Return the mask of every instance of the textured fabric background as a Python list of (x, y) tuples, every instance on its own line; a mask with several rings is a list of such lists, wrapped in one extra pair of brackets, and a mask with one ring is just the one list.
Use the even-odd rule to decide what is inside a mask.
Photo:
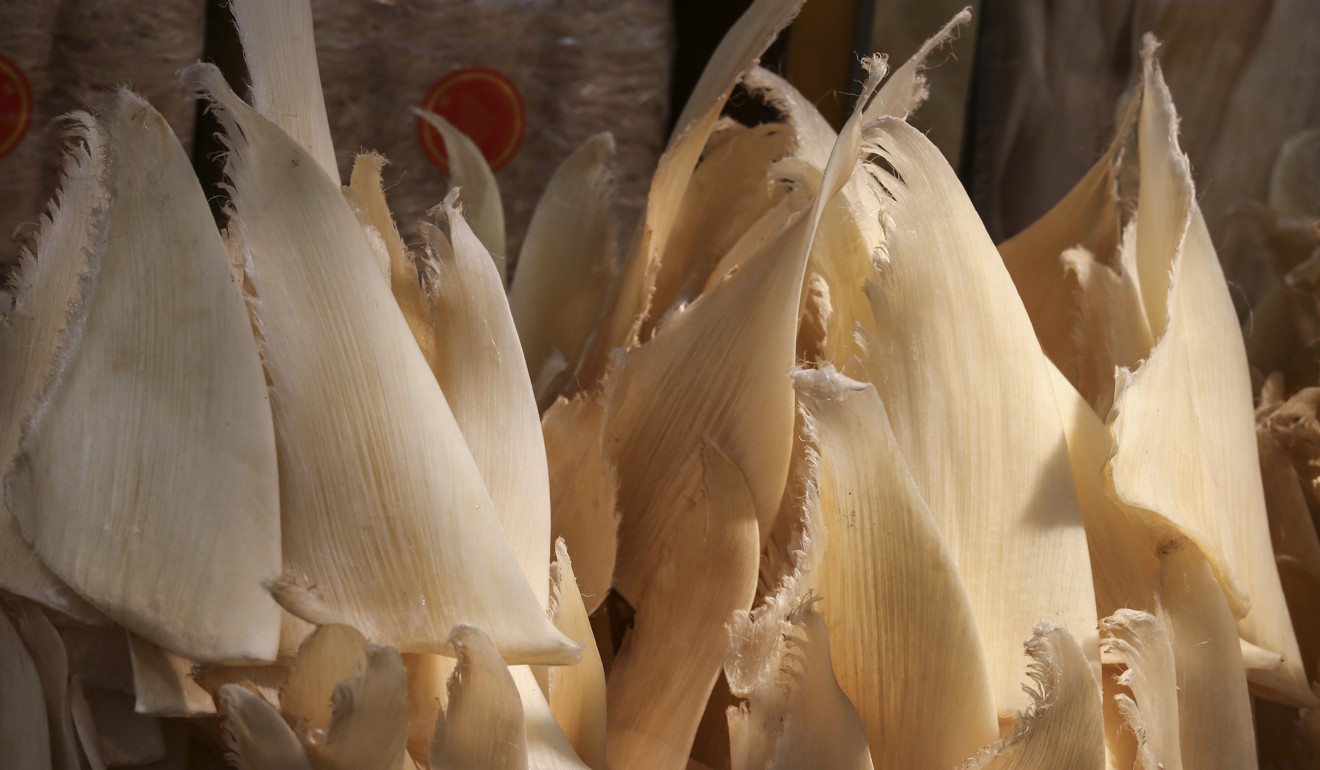
[(55, 119), (71, 111), (95, 108), (116, 86), (129, 85), (147, 98), (168, 121), (187, 148), (191, 145), (195, 113), (194, 100), (184, 92), (175, 73), (203, 56), (205, 1), (199, 0), (10, 0), (4, 4), (6, 22), (0, 25), (0, 53), (23, 69), (33, 91), (34, 113), (26, 135), (14, 151), (0, 159), (0, 268), (16, 261), (20, 246), (9, 237), (17, 228), (35, 222), (55, 190), (61, 158), (59, 150), (63, 131)]
[(509, 259), (513, 263), (536, 201), (559, 162), (596, 132), (612, 131), (618, 143), (618, 212), (622, 217), (622, 233), (628, 233), (645, 199), (647, 187), (665, 138), (672, 49), (671, 5), (655, 0), (459, 0), (449, 2), (417, 1), (321, 0), (313, 4), (320, 71), (341, 172), (347, 180), (353, 156), (363, 149), (376, 149), (393, 163), (386, 173), (389, 201), (406, 239), (427, 210), (442, 201), (449, 179), (423, 155), (412, 110), (420, 104), (435, 81), (455, 69), (472, 66), (490, 67), (507, 75), (521, 92), (526, 108), (526, 136), (519, 152), (497, 175), (506, 211)]

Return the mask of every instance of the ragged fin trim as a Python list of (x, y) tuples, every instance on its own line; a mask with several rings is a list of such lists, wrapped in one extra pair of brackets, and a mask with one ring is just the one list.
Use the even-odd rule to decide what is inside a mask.
[(1091, 667), (1078, 644), (1065, 627), (1050, 621), (1042, 621), (1035, 626), (1033, 637), (1023, 646), (1031, 661), (1026, 669), (1031, 682), (1022, 685), (1030, 700), (1028, 707), (1020, 712), (1009, 734), (963, 763), (959, 770), (1005, 770), (1020, 768), (1064, 767), (1103, 770), (1106, 764), (1100, 691), (1090, 671)]
[(415, 114), (434, 128), (442, 136), (449, 159), (451, 183), (455, 188), (462, 187), (468, 189), (467, 198), (471, 203), (469, 216), (473, 230), (491, 255), (503, 283), (508, 284), (508, 272), (504, 209), (498, 185), (492, 170), (476, 144), (459, 129), (435, 113), (417, 109)]
[(894, 72), (876, 97), (865, 109), (865, 119), (869, 121), (884, 116), (892, 116), (905, 119), (919, 108), (929, 96), (929, 84), (923, 73), (929, 68), (927, 61), (931, 53), (954, 40), (957, 32), (972, 19), (971, 7), (967, 7), (958, 13), (920, 47), (918, 51)]
[(239, 684), (226, 684), (215, 693), (218, 709), (222, 716), (221, 730), (226, 750), (225, 757), (228, 763), (239, 770), (311, 770), (311, 766), (297, 738), (274, 707)]

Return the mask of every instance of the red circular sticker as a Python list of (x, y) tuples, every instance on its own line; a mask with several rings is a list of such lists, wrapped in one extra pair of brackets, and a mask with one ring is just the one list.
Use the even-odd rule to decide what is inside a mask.
[[(442, 77), (430, 88), (421, 105), (422, 109), (438, 114), (470, 138), (481, 151), (492, 170), (500, 170), (514, 157), (522, 142), (525, 130), (525, 110), (521, 94), (511, 80), (501, 72), (483, 67), (458, 69)], [(418, 122), (419, 139), (427, 157), (442, 171), (448, 171), (448, 161), (442, 137), (436, 129), (420, 118)]]
[(22, 71), (10, 59), (0, 56), (0, 157), (7, 155), (21, 142), (31, 121), (33, 102), (31, 88)]

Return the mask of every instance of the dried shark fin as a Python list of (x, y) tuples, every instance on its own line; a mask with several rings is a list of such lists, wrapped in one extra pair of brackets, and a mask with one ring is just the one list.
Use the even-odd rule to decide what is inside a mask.
[[(1095, 600), (1085, 533), (1048, 366), (1008, 274), (956, 176), (935, 147), (918, 130), (895, 118), (882, 118), (869, 125), (868, 146), (880, 159), (867, 167), (891, 197), (884, 207), (887, 255), (868, 290), (878, 332), (864, 359), (864, 368), (879, 393), (917, 489), (933, 513), (966, 586), (981, 638), (1001, 721), (1029, 706), (1022, 684), (1021, 645), (1041, 618), (1059, 618), (1098, 665)], [(1012, 479), (1033, 479), (1026, 486)]]
[(489, 253), (496, 267), (502, 284), (507, 283), (508, 275), (504, 209), (498, 186), (493, 173), (480, 150), (471, 139), (439, 115), (420, 109), (415, 113), (437, 130), (443, 138), (450, 165), (451, 188), (461, 188), (468, 207), (472, 228)]
[[(75, 113), (68, 118), (69, 126), (59, 191), (43, 214), (30, 251), (25, 250), (17, 270), (11, 275), (15, 304), (0, 319), (0, 485), (12, 466), (24, 425), (41, 404), (54, 381), (63, 355), (82, 316), (69, 310), (83, 305), (92, 280), (90, 254), (101, 247), (105, 232), (103, 223), (106, 200), (106, 155), (104, 131), (87, 113)], [(90, 624), (106, 623), (105, 618), (50, 571), (25, 538), (0, 487), (0, 588), (34, 600)]]
[(436, 724), (429, 757), (431, 770), (527, 770), (528, 764), (525, 726), (521, 698), (510, 674), (488, 636), (474, 626), (458, 625), (448, 641), (454, 647), (458, 665), (449, 681), (448, 707)]
[(213, 696), (195, 681), (192, 674), (197, 662), (182, 657), (140, 637), (129, 634), (129, 647), (133, 676), (133, 692), (135, 696), (135, 709), (138, 713), (156, 716), (190, 717), (216, 714)]
[[(758, 581), (757, 600), (758, 604), (778, 591), (785, 576), (793, 575), (801, 561), (803, 570), (808, 568), (804, 559), (803, 543), (809, 525), (819, 528), (818, 493), (820, 465), (819, 456), (814, 441), (807, 428), (807, 415), (799, 395), (794, 428), (794, 438), (788, 477), (771, 533), (763, 547)], [(814, 550), (810, 556), (819, 555)]]
[(74, 674), (69, 681), (69, 708), (82, 757), (91, 770), (106, 770), (106, 762), (102, 755), (95, 723), (84, 689), (82, 678)]
[(552, 589), (550, 614), (556, 625), (569, 639), (582, 641), (585, 646), (582, 660), (573, 666), (554, 667), (548, 672), (549, 688), (547, 699), (554, 717), (583, 763), (594, 770), (604, 770), (606, 749), (606, 679), (588, 617), (564, 540), (560, 538), (555, 541), (555, 559), (551, 566)]
[(1139, 760), (1141, 770), (1180, 767), (1173, 655), (1165, 631), (1151, 613), (1156, 611), (1160, 565), (1159, 560), (1160, 536), (1140, 513), (1130, 510), (1111, 497), (1104, 470), (1112, 446), (1104, 424), (1060, 370), (1051, 364), (1050, 369), (1063, 422), (1090, 553), (1098, 614), (1102, 616), (1102, 651), (1111, 659), (1128, 666), (1128, 672), (1113, 675), (1108, 664), (1101, 683), (1104, 691), (1106, 746), (1112, 767), (1130, 767)]
[(1077, 318), (1072, 327), (1077, 354), (1072, 360), (1069, 376), (1097, 415), (1107, 415), (1113, 403), (1116, 385), (1115, 370), (1120, 367), (1135, 368), (1149, 351), (1152, 339), (1139, 296), (1139, 289), (1135, 280), (1135, 227), (1129, 223), (1120, 242), (1117, 268), (1109, 267), (1082, 247), (1064, 251), (1060, 259), (1076, 286)]
[[(610, 718), (608, 749), (611, 764), (629, 765), (660, 752), (661, 762), (672, 766), (687, 755), (721, 663), (722, 625), (732, 611), (749, 607), (757, 584), (759, 552), (771, 533), (785, 487), (793, 443), (795, 401), (788, 375), (795, 356), (798, 310), (811, 245), (827, 201), (841, 192), (857, 165), (861, 137), (860, 110), (845, 125), (827, 163), (819, 194), (803, 214), (789, 217), (738, 265), (735, 272), (669, 320), (657, 336), (630, 353), (613, 383), (607, 410), (607, 439), (617, 450), (620, 484), (621, 529), (614, 587), (637, 608), (635, 628), (609, 674)], [(875, 73), (864, 88), (866, 98), (873, 94), (880, 75)], [(675, 649), (674, 638), (688, 640), (690, 649)]]
[(607, 764), (611, 767), (684, 767), (701, 717), (726, 655), (727, 639), (724, 625), (734, 611), (750, 607), (755, 594), (760, 541), (754, 500), (745, 475), (727, 452), (707, 440), (700, 453), (701, 481), (674, 527), (682, 528), (666, 538), (664, 549), (669, 557), (660, 563), (638, 597), (634, 625), (612, 665), (608, 681), (608, 711)]
[[(698, 486), (700, 446), (710, 443), (726, 452), (747, 477), (763, 539), (768, 538), (783, 492), (793, 440), (794, 398), (788, 375), (795, 357), (798, 313), (807, 264), (818, 225), (829, 202), (846, 187), (857, 165), (862, 139), (860, 108), (848, 121), (831, 152), (817, 195), (785, 197), (777, 229), (754, 241), (750, 232), (719, 267), (732, 273), (667, 322), (660, 334), (631, 352), (612, 381), (607, 413), (607, 441), (615, 447), (620, 479), (620, 555), (614, 586), (628, 598), (634, 598), (655, 569), (663, 538), (677, 512), (688, 508), (684, 495)], [(884, 71), (878, 70), (867, 79), (861, 104), (873, 94)], [(799, 215), (794, 212), (804, 204), (809, 207)]]
[[(1131, 694), (1115, 695), (1124, 726), (1136, 737), (1138, 770), (1181, 770), (1177, 682), (1173, 648), (1166, 629), (1155, 615), (1137, 610), (1121, 609), (1101, 621), (1102, 649), (1122, 663), (1127, 669), (1118, 677), (1118, 683), (1130, 689)], [(1108, 727), (1112, 736), (1117, 729)]]
[(343, 188), (344, 194), (368, 237), (377, 258), (382, 260), (388, 284), (418, 344), (424, 351), (432, 349), (434, 343), (430, 304), (423, 286), (415, 256), (408, 250), (399, 233), (386, 199), (382, 172), (387, 160), (377, 153), (362, 153), (355, 160), (349, 185)]
[(442, 719), (448, 698), (447, 682), (457, 665), (455, 658), (432, 654), (405, 654), (403, 658), (406, 670), (409, 702), (409, 724), (408, 753), (422, 768), (428, 764), (432, 736), (438, 719)]
[(251, 102), (256, 111), (277, 125), (310, 154), (336, 185), (341, 182), (328, 120), (317, 60), (313, 30), (313, 17), (310, 0), (234, 0), (232, 9), (251, 82)]
[(1032, 683), (1027, 689), (1032, 701), (1027, 711), (1020, 714), (1008, 735), (962, 766), (966, 770), (1042, 770), (1065, 767), (1080, 770), (1105, 770), (1106, 758), (1100, 690), (1092, 672), (1093, 665), (1070, 632), (1062, 626), (1042, 621), (1024, 647), (1032, 662), (1028, 670)]
[(636, 606), (645, 584), (656, 574), (666, 540), (679, 535), (681, 518), (690, 508), (688, 497), (701, 475), (700, 448), (704, 441), (716, 443), (746, 475), (756, 514), (767, 532), (780, 498), (792, 444), (793, 396), (787, 374), (793, 365), (801, 260), (792, 250), (803, 224), (800, 216), (770, 236), (739, 271), (672, 319), (658, 336), (630, 353), (622, 370), (611, 378), (613, 390), (606, 406), (606, 441), (618, 469), (619, 547), (613, 586)]
[(716, 267), (737, 241), (783, 198), (786, 189), (773, 177), (772, 164), (790, 153), (795, 138), (784, 124), (765, 123), (757, 126), (724, 131), (729, 135), (715, 147), (708, 146), (696, 168), (681, 199), (664, 252), (659, 258), (652, 304), (653, 312), (641, 329), (644, 337), (656, 327), (665, 313), (677, 305), (692, 301), (715, 277)]
[(333, 693), (331, 715), (323, 737), (305, 748), (314, 770), (353, 770), (357, 768), (377, 767), (387, 770), (409, 767), (407, 753), (408, 704), (405, 671), (400, 654), (395, 648), (367, 645), (362, 668), (358, 674), (338, 684)]
[(326, 625), (320, 627), (303, 641), (289, 665), (279, 691), (280, 708), (283, 715), (303, 736), (312, 731), (326, 731), (333, 715), (333, 696), (340, 682), (356, 680), (366, 668), (368, 652), (366, 639), (357, 630), (341, 625)]
[(313, 770), (298, 740), (278, 712), (262, 698), (238, 684), (226, 684), (218, 690), (216, 696), (218, 710), (222, 717), (222, 730), (227, 748), (226, 757), (231, 765), (241, 770)]
[[(13, 618), (14, 625), (33, 664), (41, 686), (50, 738), (51, 770), (81, 770), (78, 742), (69, 708), (69, 662), (66, 648), (57, 630), (37, 603), (13, 598)], [(18, 653), (7, 650), (6, 655)], [(33, 708), (29, 702), (25, 707)]]
[(738, 654), (738, 638), (749, 633), (748, 626), (772, 623), (775, 627), (761, 631), (773, 633), (777, 643), (764, 663), (765, 675), (749, 685), (735, 684), (735, 694), (747, 698), (747, 702), (728, 711), (733, 770), (787, 770), (805, 767), (829, 767), (841, 770), (870, 770), (874, 767), (860, 718), (835, 679), (831, 668), (829, 636), (824, 618), (816, 605), (818, 597), (807, 596), (789, 604), (783, 596), (752, 614), (741, 613), (731, 625), (731, 654)]
[[(478, 745), (482, 740), (498, 740), (501, 732), (513, 729), (508, 725), (498, 725), (470, 732), (481, 717), (480, 709), (488, 707), (487, 721), (513, 717), (513, 711), (494, 712), (504, 697), (497, 692), (507, 676), (517, 699), (517, 721), (521, 731), (520, 752), (504, 755), (501, 761), (522, 762), (523, 766), (552, 770), (586, 770), (569, 739), (561, 728), (531, 666), (509, 666), (500, 671), (493, 667), (470, 665), (467, 670), (469, 699), (456, 706), (461, 713), (455, 718), (456, 726), (443, 728), (454, 743), (445, 750), (447, 760), (463, 767), (482, 768), (485, 749)], [(458, 688), (452, 685), (462, 660), (432, 656), (412, 656), (409, 666), (410, 727), (409, 748), (420, 763), (440, 749), (436, 743), (448, 714), (455, 715), (450, 706), (450, 698)], [(482, 699), (492, 697), (495, 702), (475, 705), (472, 698)], [(420, 734), (423, 723), (427, 729), (424, 740)], [(552, 667), (551, 672), (561, 671), (566, 667)]]
[(432, 249), (435, 278), (430, 290), (435, 348), (427, 352), (429, 361), (493, 503), (493, 511), (513, 549), (528, 585), (542, 609), (548, 605), (551, 517), (551, 502), (546, 453), (540, 419), (518, 336), (501, 281), (482, 242), (467, 224), (452, 194), (434, 212), (444, 230), (424, 224), (420, 231)]
[[(372, 271), (370, 250), (354, 215), (338, 189), (300, 146), (234, 96), (214, 68), (199, 64), (186, 72), (189, 82), (212, 101), (232, 148), (227, 165), (235, 211), (230, 223), (246, 252), (257, 297), (256, 313), (265, 341), (279, 451), (285, 567), (313, 584), (334, 619), (358, 628), (369, 638), (407, 652), (441, 652), (446, 631), (461, 618), (481, 622), (510, 661), (568, 663), (580, 654), (546, 619), (496, 518), (493, 504), (443, 394), (387, 286), (379, 280), (361, 280)], [(298, 205), (284, 216), (271, 215), (294, 200)]]
[[(822, 175), (817, 169), (794, 158), (787, 158), (775, 164), (770, 172), (788, 191), (775, 205), (762, 213), (759, 219), (740, 236), (724, 254), (707, 277), (705, 285), (700, 293), (704, 295), (721, 283), (733, 277), (740, 269), (766, 250), (773, 248), (776, 240), (787, 238), (786, 225), (804, 211), (810, 209), (810, 204), (820, 192)], [(688, 304), (681, 302), (670, 309), (668, 316), (662, 321), (662, 325), (689, 309)], [(800, 318), (804, 302), (800, 297), (798, 314)]]
[[(845, 192), (827, 204), (812, 248), (811, 265), (819, 277), (818, 285), (827, 288), (827, 312), (821, 316), (820, 360), (831, 363), (841, 370), (860, 376), (853, 368), (864, 354), (858, 338), (858, 330), (870, 337), (874, 332), (874, 322), (868, 299), (864, 290), (873, 273), (872, 256), (879, 242), (857, 213), (866, 209), (852, 203), (857, 197)], [(804, 297), (804, 311), (809, 307)]]
[[(869, 333), (874, 333), (874, 320), (863, 289), (873, 273), (872, 261), (884, 238), (875, 214), (879, 203), (865, 174), (853, 174), (844, 184), (840, 193), (826, 201), (811, 247), (809, 270), (816, 274), (811, 283), (812, 292), (804, 292), (799, 314), (819, 327), (813, 331), (805, 321), (800, 331), (798, 358), (828, 361), (844, 372), (850, 372), (855, 359), (861, 355), (855, 334), (859, 325)], [(812, 103), (783, 78), (758, 67), (747, 75), (743, 84), (780, 112), (794, 139), (793, 159), (801, 163), (794, 165), (782, 161), (776, 169), (783, 177), (795, 168), (794, 179), (813, 189), (821, 184), (829, 156), (838, 136)], [(882, 81), (872, 104), (890, 85)], [(870, 59), (872, 68), (882, 68), (881, 63)]]
[(1050, 371), (1055, 397), (1062, 420), (1083, 523), (1086, 531), (1098, 615), (1106, 618), (1124, 607), (1154, 612), (1159, 566), (1157, 553), (1159, 539), (1140, 518), (1110, 497), (1103, 472), (1111, 447), (1104, 424), (1060, 370), (1051, 363)]
[(825, 766), (857, 770), (870, 770), (873, 766), (864, 723), (835, 678), (826, 621), (817, 605), (822, 599), (810, 589), (811, 571), (826, 561), (818, 543), (823, 523), (817, 491), (823, 467), (808, 437), (804, 437), (800, 498), (785, 502), (784, 516), (797, 519), (781, 562), (774, 568), (773, 584), (760, 606), (735, 613), (728, 626), (729, 643), (724, 672), (731, 695), (747, 700), (726, 709), (730, 758), (733, 770)]
[(795, 385), (809, 417), (807, 429), (820, 456), (818, 564), (806, 578), (823, 597), (821, 613), (828, 627), (834, 673), (860, 715), (876, 767), (949, 768), (999, 736), (995, 702), (971, 604), (936, 522), (914, 484), (874, 387), (848, 379), (828, 367), (794, 372)]
[(52, 755), (46, 698), (38, 671), (17, 630), (5, 611), (0, 608), (0, 745), (5, 746), (6, 766), (19, 770), (47, 770), (52, 767)]
[(1237, 628), (1222, 590), (1212, 574), (1202, 553), (1186, 540), (1167, 543), (1161, 554), (1161, 581), (1157, 615), (1168, 631), (1172, 646), (1177, 681), (1180, 755), (1185, 768), (1255, 768), (1256, 752), (1250, 700)]
[(109, 617), (139, 635), (187, 658), (216, 661), (274, 660), (279, 642), (279, 609), (259, 584), (282, 569), (275, 442), (265, 382), (243, 299), (230, 273), (228, 256), (186, 154), (161, 115), (135, 94), (120, 90), (105, 118), (108, 169), (104, 240), (90, 255), (93, 285), (78, 312), (73, 342), (63, 354), (57, 382), (24, 428), (20, 455), (6, 482), (7, 495), (24, 532), (47, 565)]
[(1317, 702), (1305, 679), (1300, 654), (1274, 561), (1255, 442), (1251, 382), (1241, 333), (1223, 273), (1195, 199), (1187, 158), (1177, 146), (1177, 116), (1154, 57), (1154, 41), (1146, 41), (1144, 85), (1138, 132), (1141, 171), (1136, 226), (1136, 258), (1143, 306), (1157, 340), (1139, 369), (1120, 371), (1108, 424), (1114, 448), (1107, 470), (1117, 499), (1131, 508), (1146, 512), (1164, 537), (1190, 539), (1201, 550), (1229, 600), (1243, 640), (1284, 657), (1283, 665), (1247, 670), (1253, 683), (1291, 704), (1308, 705)]
[(651, 301), (659, 265), (684, 196), (706, 142), (718, 121), (719, 115), (738, 81), (749, 70), (801, 7), (804, 0), (756, 0), (731, 28), (711, 57), (676, 124), (675, 130), (653, 176), (646, 207), (635, 239), (624, 260), (620, 281), (616, 284), (604, 322), (584, 364), (582, 378), (593, 383), (604, 373), (610, 352), (617, 347), (632, 347), (639, 343), (642, 324), (652, 312)]
[(559, 165), (540, 198), (524, 239), (509, 295), (509, 302), (530, 376), (539, 380), (558, 351), (563, 367), (536, 390), (538, 405), (544, 410), (568, 386), (604, 311), (603, 304), (613, 278), (618, 225), (611, 211), (615, 190), (615, 140), (610, 133), (593, 135)]
[(580, 394), (571, 401), (561, 397), (544, 414), (542, 425), (548, 461), (551, 496), (551, 537), (564, 540), (575, 556), (577, 581), (588, 614), (595, 612), (607, 596), (612, 584), (616, 558), (619, 521), (616, 503), (618, 481), (615, 465), (607, 456), (605, 441), (605, 407), (599, 395)]
[[(521, 699), (526, 735), (527, 760), (529, 768), (543, 768), (547, 770), (588, 770), (587, 766), (582, 762), (569, 738), (556, 720), (556, 716), (547, 698), (542, 679), (538, 680), (537, 670), (527, 666), (512, 666), (509, 670)], [(552, 667), (550, 672), (584, 665), (587, 656), (584, 652), (584, 659), (570, 667)]]

